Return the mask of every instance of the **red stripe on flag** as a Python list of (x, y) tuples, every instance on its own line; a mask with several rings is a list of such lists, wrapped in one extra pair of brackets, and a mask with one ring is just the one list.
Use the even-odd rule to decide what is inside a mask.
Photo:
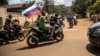
[(39, 10), (37, 10), (32, 12), (26, 17), (30, 18), (32, 15), (36, 15), (41, 13), (41, 11)]

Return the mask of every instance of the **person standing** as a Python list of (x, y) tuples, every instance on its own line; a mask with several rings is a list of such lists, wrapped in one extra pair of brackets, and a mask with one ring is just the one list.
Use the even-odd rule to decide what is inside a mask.
[(74, 20), (74, 25), (77, 25), (78, 21), (77, 22), (77, 18), (74, 14), (73, 18)]
[(61, 26), (62, 28), (62, 26), (65, 27), (64, 20), (65, 20), (64, 16), (63, 16), (59, 17), (59, 18)]
[(92, 19), (93, 19), (93, 23), (96, 23), (98, 20), (98, 16), (95, 14), (93, 14)]

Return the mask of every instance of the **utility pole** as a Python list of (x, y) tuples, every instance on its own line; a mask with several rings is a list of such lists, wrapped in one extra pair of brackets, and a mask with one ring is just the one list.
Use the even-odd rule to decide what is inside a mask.
[(49, 12), (48, 7), (48, 0), (46, 0), (45, 7), (46, 5), (46, 12)]

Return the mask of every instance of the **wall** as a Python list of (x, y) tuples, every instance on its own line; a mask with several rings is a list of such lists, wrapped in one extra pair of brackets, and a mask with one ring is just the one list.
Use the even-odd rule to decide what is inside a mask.
[(7, 13), (7, 9), (5, 8), (0, 8), (0, 17), (2, 17), (3, 21), (3, 26), (4, 24), (6, 19)]
[(20, 13), (14, 13), (10, 12), (6, 14), (9, 14), (7, 15), (11, 14), (12, 16), (12, 20), (17, 19), (20, 21), (20, 25), (23, 26), (24, 26), (24, 24), (26, 20), (30, 22), (31, 25), (33, 21), (34, 22), (37, 18), (37, 15), (32, 16), (34, 17), (28, 18), (27, 18)]
[(17, 13), (7, 12), (7, 9), (5, 8), (0, 8), (0, 17), (2, 17), (3, 21), (3, 26), (5, 23), (5, 21), (9, 14), (13, 15), (12, 16), (12, 20), (17, 19), (20, 21), (20, 25), (23, 26), (24, 26), (24, 24), (26, 20), (30, 22), (30, 24), (34, 24), (32, 23), (37, 19), (37, 15), (32, 16), (34, 17), (28, 18), (27, 18), (20, 13)]

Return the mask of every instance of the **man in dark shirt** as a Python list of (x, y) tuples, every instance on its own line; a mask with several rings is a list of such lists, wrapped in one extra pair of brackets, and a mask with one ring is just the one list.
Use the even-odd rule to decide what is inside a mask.
[(74, 20), (72, 15), (70, 14), (68, 15), (67, 16), (67, 20), (69, 23), (70, 28), (73, 28), (73, 20)]
[[(8, 17), (5, 22), (4, 29), (5, 30), (7, 30), (9, 35), (11, 36), (12, 29), (11, 24), (12, 15), (8, 15)], [(9, 39), (10, 38), (7, 34), (7, 38)]]
[(56, 25), (61, 26), (61, 23), (59, 18), (57, 17), (60, 15), (56, 14), (55, 13), (54, 20), (55, 24), (58, 24)]
[(11, 23), (12, 15), (9, 15), (5, 22), (4, 29), (5, 30), (10, 30), (11, 26), (10, 27)]

